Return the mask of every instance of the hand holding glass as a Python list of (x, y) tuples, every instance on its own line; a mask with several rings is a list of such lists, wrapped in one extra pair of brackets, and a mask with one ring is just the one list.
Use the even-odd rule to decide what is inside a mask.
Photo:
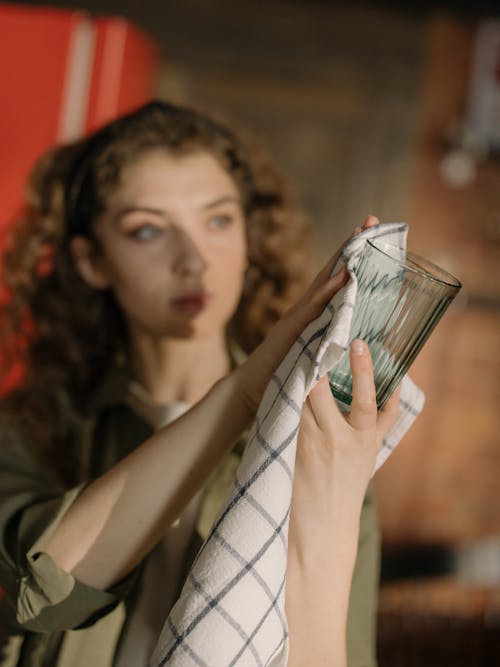
[[(384, 405), (405, 374), (425, 342), (461, 287), (460, 281), (431, 262), (410, 252), (403, 258), (401, 249), (377, 240), (367, 240), (357, 268), (358, 290), (354, 309), (349, 342), (357, 338), (363, 339), (369, 346), (373, 361), (377, 403), (379, 409)], [(328, 374), (331, 388), (335, 398), (349, 405), (352, 399), (352, 380), (347, 350)]]

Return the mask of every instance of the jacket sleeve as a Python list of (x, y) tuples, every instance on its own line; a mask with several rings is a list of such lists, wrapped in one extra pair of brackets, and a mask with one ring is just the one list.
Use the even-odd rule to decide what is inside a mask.
[(111, 590), (104, 591), (95, 589), (83, 583), (59, 567), (43, 549), (43, 543), (85, 487), (85, 483), (68, 490), (63, 489), (55, 474), (27, 447), (21, 429), (12, 426), (5, 428), (3, 424), (0, 435), (0, 584), (4, 591), (2, 614), (9, 625), (32, 631), (45, 632), (78, 628), (91, 624), (112, 610), (129, 590), (135, 578), (133, 573)]
[(363, 503), (361, 515), (357, 557), (353, 574), (350, 597), (347, 630), (347, 661), (348, 667), (376, 667), (376, 627), (380, 564), (380, 537), (373, 489), (369, 487)]

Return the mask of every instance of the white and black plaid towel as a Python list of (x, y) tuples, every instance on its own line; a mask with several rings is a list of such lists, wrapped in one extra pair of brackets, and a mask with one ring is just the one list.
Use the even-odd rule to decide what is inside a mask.
[[(351, 276), (349, 282), (332, 300), (318, 318), (307, 326), (277, 370), (267, 388), (258, 410), (244, 455), (236, 474), (231, 496), (215, 523), (191, 570), (180, 597), (167, 619), (151, 662), (154, 667), (172, 666), (225, 667), (234, 666), (285, 667), (288, 654), (288, 635), (284, 608), (288, 526), (297, 436), (302, 405), (308, 393), (320, 377), (334, 365), (349, 344), (352, 308), (357, 292), (356, 265), (360, 250), (368, 238), (380, 238), (405, 252), (408, 225), (387, 223), (367, 229), (346, 244), (339, 262), (346, 262)], [(385, 461), (423, 407), (424, 395), (406, 376), (402, 381), (400, 417), (384, 442), (378, 456), (375, 470)]]

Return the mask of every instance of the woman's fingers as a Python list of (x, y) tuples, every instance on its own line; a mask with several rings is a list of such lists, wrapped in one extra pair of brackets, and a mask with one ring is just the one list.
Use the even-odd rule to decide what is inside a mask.
[(352, 233), (351, 238), (356, 235), (360, 233), (364, 230), (374, 226), (380, 223), (380, 220), (376, 216), (370, 215), (366, 217), (362, 226), (357, 226)]
[(350, 358), (353, 386), (353, 396), (349, 418), (350, 425), (358, 430), (368, 430), (374, 428), (377, 422), (377, 413), (376, 396), (371, 355), (368, 347), (364, 341), (358, 339), (352, 342), (350, 349)]
[(293, 343), (293, 341), (312, 320), (319, 316), (328, 302), (341, 287), (347, 282), (348, 276), (346, 268), (342, 267), (337, 273), (332, 276), (323, 276), (322, 280), (318, 280), (319, 275), (311, 287), (296, 305), (289, 309), (283, 318), (276, 324), (269, 337), (281, 337), (281, 343), (288, 347)]
[(367, 229), (368, 228), (376, 225), (380, 223), (380, 221), (377, 216), (370, 215), (365, 218), (365, 220), (363, 224), (363, 229)]
[[(332, 274), (334, 268), (340, 256), (343, 245), (327, 262), (315, 277), (303, 298), (306, 298), (314, 294), (318, 289), (323, 286), (333, 277)], [(342, 267), (339, 271), (343, 271)]]
[(365, 218), (363, 225), (355, 227), (353, 231), (337, 251), (327, 262), (313, 281), (313, 285), (322, 284), (330, 276), (339, 258), (345, 243), (365, 229), (373, 226), (379, 224), (379, 220), (376, 216), (370, 215)]
[(329, 278), (314, 291), (310, 296), (308, 300), (309, 304), (323, 306), (333, 297), (335, 293), (341, 289), (346, 283), (348, 279), (348, 273), (347, 269), (344, 265), (339, 271)]
[(318, 427), (324, 431), (329, 431), (335, 427), (335, 422), (340, 423), (344, 419), (338, 407), (331, 391), (327, 376), (324, 374), (308, 395), (308, 402), (316, 423)]
[(362, 228), (361, 226), (356, 227), (348, 238), (344, 242), (334, 255), (330, 258), (314, 279), (304, 298), (317, 297), (318, 290), (327, 295), (329, 286), (333, 289), (333, 295), (335, 292), (335, 286), (337, 290), (347, 281), (348, 275), (346, 269), (342, 268), (336, 275), (337, 277), (342, 276), (342, 281), (338, 284), (329, 282), (333, 270), (341, 254), (343, 248), (348, 241), (356, 235), (362, 232), (362, 231), (379, 223), (379, 219), (376, 216), (370, 215), (365, 218)]

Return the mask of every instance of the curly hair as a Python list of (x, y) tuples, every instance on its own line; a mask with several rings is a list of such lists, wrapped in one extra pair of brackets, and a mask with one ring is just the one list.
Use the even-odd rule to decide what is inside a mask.
[(200, 150), (210, 152), (233, 179), (240, 193), (245, 214), (248, 248), (248, 265), (241, 300), (229, 326), (229, 333), (246, 352), (251, 351), (303, 288), (310, 246), (308, 224), (268, 157), (256, 144), (237, 135), (223, 124), (195, 110), (155, 101), (110, 123), (88, 138), (50, 150), (36, 164), (28, 183), (24, 215), (14, 227), (4, 259), (4, 276), (8, 297), (0, 323), (0, 346), (4, 375), (20, 355), (27, 370), (21, 386), (22, 394), (41, 395), (49, 383), (56, 391), (62, 389), (76, 403), (96, 386), (110, 360), (127, 347), (126, 332), (121, 313), (110, 291), (95, 290), (87, 285), (77, 272), (69, 248), (70, 239), (77, 234), (93, 238), (93, 222), (105, 209), (107, 199), (119, 182), (122, 170), (144, 152), (162, 147), (174, 156)]

